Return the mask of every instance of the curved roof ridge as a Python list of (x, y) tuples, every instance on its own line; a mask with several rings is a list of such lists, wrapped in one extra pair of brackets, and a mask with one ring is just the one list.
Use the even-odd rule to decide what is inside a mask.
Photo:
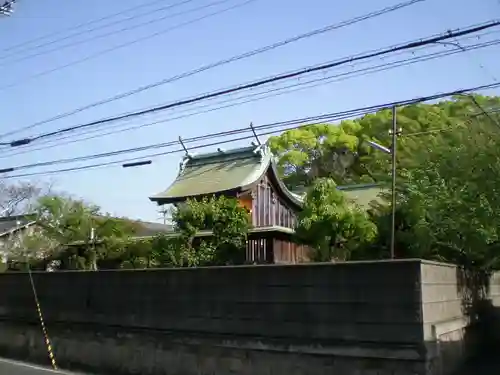
[(225, 151), (223, 150), (197, 155), (186, 155), (182, 160), (177, 177), (165, 191), (149, 198), (161, 204), (179, 201), (191, 197), (221, 193), (244, 189), (255, 182), (265, 173), (271, 161), (271, 154), (266, 145), (254, 145)]

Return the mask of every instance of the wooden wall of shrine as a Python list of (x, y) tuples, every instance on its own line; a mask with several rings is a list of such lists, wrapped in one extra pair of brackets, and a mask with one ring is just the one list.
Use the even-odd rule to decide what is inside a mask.
[(267, 176), (265, 176), (251, 193), (252, 197), (252, 225), (255, 227), (259, 227), (278, 226), (288, 228), (294, 228), (296, 224), (296, 212), (287, 204), (285, 202), (284, 198), (278, 193), (276, 188), (272, 185)]

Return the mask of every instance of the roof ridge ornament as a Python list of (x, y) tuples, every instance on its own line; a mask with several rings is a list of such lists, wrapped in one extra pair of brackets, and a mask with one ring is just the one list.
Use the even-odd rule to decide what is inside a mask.
[(253, 134), (256, 139), (257, 144), (260, 146), (262, 144), (259, 138), (253, 125), (253, 122), (250, 122), (250, 127)]
[(260, 144), (262, 145), (258, 145), (253, 151), (254, 154), (260, 156), (260, 162), (263, 162), (266, 157), (270, 155), (269, 148), (267, 145), (268, 144)]
[(184, 150), (185, 152), (185, 157), (189, 158), (190, 160), (192, 157), (192, 155), (187, 148), (184, 143), (180, 135), (178, 138), (179, 142)]
[(187, 163), (191, 160), (190, 158), (186, 156), (186, 157), (182, 158), (184, 159), (179, 163), (179, 175), (183, 173), (186, 167)]

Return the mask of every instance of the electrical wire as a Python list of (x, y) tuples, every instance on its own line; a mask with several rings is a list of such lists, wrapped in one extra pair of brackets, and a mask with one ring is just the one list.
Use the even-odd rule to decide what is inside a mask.
[(15, 134), (21, 131), (33, 128), (37, 126), (77, 114), (86, 110), (118, 100), (170, 83), (231, 63), (251, 57), (309, 38), (348, 26), (373, 18), (416, 4), (426, 0), (411, 0), (362, 15), (353, 18), (339, 23), (335, 23), (327, 26), (304, 33), (240, 54), (205, 65), (193, 70), (187, 71), (177, 75), (163, 79), (153, 83), (139, 87), (133, 90), (116, 95), (84, 106), (76, 109), (33, 124), (27, 127), (1, 135), (0, 138), (9, 135)]
[[(59, 52), (65, 49), (74, 47), (83, 44), (122, 33), (138, 29), (145, 26), (149, 26), (159, 22), (162, 22), (168, 19), (189, 14), (224, 4), (233, 0), (218, 0), (194, 8), (180, 11), (175, 13), (171, 13), (134, 25), (126, 26), (117, 30), (114, 30), (77, 41), (64, 44), (47, 50), (26, 55), (10, 61), (2, 62), (0, 57), (0, 67), (7, 66), (41, 56), (54, 52)], [(178, 4), (186, 4), (195, 0), (186, 0)], [(166, 6), (162, 9), (169, 9), (173, 6)], [(169, 31), (174, 30), (171, 28), (165, 29)], [(134, 19), (136, 17), (130, 17), (130, 19)], [(155, 13), (158, 11), (154, 11), (150, 13)], [(123, 20), (119, 20), (120, 23)]]
[[(313, 121), (324, 121), (334, 119), (343, 119), (385, 109), (431, 101), (447, 97), (499, 87), (500, 83), (496, 82), (495, 83), (464, 89), (406, 100), (391, 102), (334, 113), (325, 114), (304, 119), (298, 119), (276, 123), (267, 124), (253, 127), (253, 131), (267, 130), (292, 124), (300, 124), (284, 130), (299, 128), (304, 126), (304, 120)], [(178, 140), (165, 143), (157, 144), (122, 150), (118, 150), (101, 154), (96, 154), (73, 158), (69, 158), (37, 163), (2, 169), (0, 173), (8, 173), (20, 170), (44, 166), (48, 166), (72, 162), (76, 162), (136, 152), (157, 148), (170, 147), (178, 143)], [(94, 164), (78, 167), (23, 174), (11, 175), (5, 175), (4, 178), (16, 178), (57, 173), (87, 169), (104, 166), (127, 163), (146, 158), (151, 158), (178, 152), (183, 151), (183, 149), (172, 150), (134, 158), (111, 162)], [(184, 143), (197, 141), (237, 134), (243, 129), (236, 129), (228, 132), (222, 132), (191, 138), (184, 141)], [(214, 142), (209, 144), (197, 145), (189, 149), (197, 149), (253, 138), (253, 134), (247, 137), (241, 137), (229, 140)], [(258, 135), (266, 135), (278, 132), (285, 129), (275, 130), (265, 133), (261, 133)], [(247, 127), (246, 132), (250, 131)]]
[[(65, 164), (69, 162), (75, 162), (101, 158), (143, 151), (160, 148), (170, 147), (179, 144), (178, 140), (160, 143), (144, 146), (131, 148), (96, 154), (73, 158), (60, 159), (55, 161), (41, 162), (14, 167), (6, 169), (15, 170), (28, 169), (36, 167), (43, 167), (58, 164)], [(341, 119), (355, 115), (370, 113), (362, 110), (355, 110), (343, 113), (323, 115), (300, 119), (262, 125), (255, 128), (260, 130), (277, 127), (281, 127), (292, 124), (301, 123), (305, 121), (318, 120), (329, 121)], [(249, 132), (250, 128), (249, 127), (237, 129), (189, 138), (183, 140), (183, 143), (187, 144), (204, 140), (242, 133)]]
[(79, 129), (110, 123), (115, 121), (165, 110), (229, 94), (262, 86), (268, 84), (302, 76), (303, 75), (326, 70), (335, 67), (358, 61), (393, 53), (398, 51), (407, 50), (426, 45), (473, 33), (495, 27), (500, 26), (500, 21), (490, 21), (490, 22), (477, 26), (470, 27), (459, 31), (450, 31), (427, 38), (384, 49), (343, 60), (330, 62), (325, 64), (305, 68), (292, 72), (286, 73), (252, 82), (234, 87), (224, 89), (177, 101), (145, 110), (133, 112), (123, 115), (111, 117), (83, 124), (76, 125), (45, 133), (29, 140), (31, 141), (69, 132)]
[(129, 12), (165, 1), (166, 0), (156, 0), (137, 5), (126, 9), (119, 12), (107, 15), (103, 17), (73, 26), (34, 38), (20, 43), (0, 50), (0, 52), (6, 52), (23, 47), (32, 43), (49, 38), (54, 36), (58, 36), (67, 31), (70, 31), (94, 24), (125, 14)]
[[(496, 126), (499, 128), (500, 128), (500, 123), (491, 116), (481, 105), (473, 95), (467, 95), (465, 96), (469, 97), (474, 104), (481, 112), (484, 115)], [(498, 82), (498, 80), (494, 79), (495, 82)]]
[[(50, 148), (87, 140), (108, 135), (115, 134), (181, 119), (231, 107), (261, 100), (277, 96), (336, 82), (350, 78), (362, 76), (421, 62), (452, 55), (463, 52), (500, 44), (500, 39), (488, 42), (482, 43), (470, 46), (463, 50), (459, 49), (436, 52), (421, 56), (394, 61), (357, 70), (323, 77), (282, 87), (270, 89), (264, 92), (253, 93), (244, 97), (232, 98), (227, 99), (215, 104), (223, 104), (229, 102), (235, 102), (229, 104), (215, 107), (211, 104), (207, 104), (197, 107), (195, 112), (141, 124), (121, 129), (98, 134), (88, 137), (61, 142), (61, 140), (73, 138), (71, 134), (55, 139), (46, 139), (47, 145), (38, 148), (24, 149), (20, 151), (0, 155), (0, 158), (4, 158)], [(101, 129), (91, 129), (84, 134), (93, 133)], [(187, 111), (193, 111), (193, 108), (187, 108)]]
[[(170, 14), (140, 23), (136, 25), (127, 26), (117, 30), (113, 30), (106, 33), (95, 36), (75, 42), (64, 44), (51, 49), (24, 56), (14, 60), (4, 63), (0, 62), (0, 66), (8, 65), (47, 54), (53, 52), (58, 52), (63, 49), (71, 47), (124, 32), (132, 30), (171, 18), (207, 8), (215, 5), (219, 5), (230, 0), (224, 0), (211, 3), (192, 9), (187, 10), (176, 13)], [(176, 3), (151, 10), (142, 14), (132, 16), (125, 19), (115, 21), (112, 23), (79, 32), (79, 33), (68, 36), (40, 45), (30, 48), (30, 50), (38, 49), (44, 46), (48, 46), (71, 38), (75, 36), (88, 34), (94, 31), (121, 23), (136, 19), (143, 16), (156, 13), (190, 3), (196, 0), (184, 0)], [(358, 17), (354, 21), (342, 23), (342, 26), (335, 25), (334, 29), (345, 26), (345, 23), (350, 24), (354, 23), (383, 14), (397, 10), (427, 0), (412, 0), (392, 6), (387, 7), (380, 11), (374, 12), (368, 16)], [(319, 33), (327, 32), (332, 30), (332, 25), (325, 28), (319, 29)], [(0, 57), (0, 61), (8, 58), (13, 55), (9, 55), (5, 57)], [(313, 35), (318, 33), (316, 30)]]
[[(174, 117), (170, 117), (161, 120), (133, 126), (104, 133), (100, 133), (92, 136), (73, 140), (59, 144), (59, 146), (67, 144), (95, 138), (141, 128), (197, 115), (210, 112), (221, 109), (240, 105), (294, 92), (340, 81), (350, 78), (362, 76), (400, 67), (437, 58), (451, 55), (461, 51), (456, 50), (452, 51), (444, 51), (416, 57), (411, 59), (402, 60), (380, 65), (325, 77), (305, 82), (301, 82), (284, 87), (274, 88), (263, 93), (254, 93), (241, 98), (234, 98), (237, 100), (252, 97), (254, 98), (204, 110), (198, 111), (184, 115)], [(49, 143), (48, 146), (29, 149), (29, 146), (18, 152), (4, 153), (0, 157), (3, 158), (43, 149), (50, 147), (58, 146), (57, 141), (72, 138), (72, 133), (64, 137), (60, 137), (56, 139), (47, 139), (44, 143)], [(490, 42), (469, 46), (466, 51), (485, 47), (498, 44), (498, 40)], [(90, 129), (84, 133), (94, 133), (100, 129)], [(196, 109), (212, 106), (209, 104), (200, 106)], [(231, 101), (235, 99), (226, 99), (220, 103)], [(306, 85), (306, 87), (293, 87)], [(263, 95), (261, 94), (271, 93), (270, 95)], [(282, 91), (289, 88), (293, 88), (290, 90)], [(189, 107), (187, 111), (193, 111)], [(117, 125), (122, 126), (122, 124)]]
[(215, 11), (182, 23), (177, 24), (168, 28), (141, 37), (97, 52), (80, 59), (62, 65), (57, 67), (34, 74), (16, 82), (2, 86), (0, 86), (0, 90), (5, 90), (19, 85), (29, 81), (78, 64), (88, 61), (106, 54), (150, 39), (190, 25), (212, 17), (214, 17), (235, 9), (245, 6), (259, 0), (247, 0), (243, 2), (220, 10)]
[[(0, 56), (0, 61), (13, 57), (24, 52), (29, 52), (67, 40), (82, 35), (87, 35), (95, 31), (113, 26), (152, 14), (172, 9), (192, 2), (196, 0), (183, 0), (171, 4), (150, 10), (141, 14), (135, 14), (127, 18), (121, 19), (102, 25), (87, 29), (68, 35), (57, 38), (44, 43), (29, 47), (5, 56)], [(19, 58), (13, 61), (2, 63), (0, 65), (4, 65), (21, 61), (34, 57), (40, 56), (48, 53), (70, 47), (107, 36), (113, 35), (120, 32), (128, 31), (141, 26), (149, 24), (149, 21), (147, 21), (130, 27), (112, 31), (106, 34), (101, 34), (101, 36), (93, 37), (69, 44), (57, 47), (54, 49), (40, 52)], [(153, 3), (164, 2), (165, 0), (155, 1)], [(166, 18), (162, 17), (158, 19), (163, 21)], [(159, 21), (156, 19), (152, 21)]]
[[(479, 59), (475, 59), (475, 61), (471, 56), (470, 59), (473, 64), (477, 64), (479, 67), (488, 77), (493, 79), (493, 81), (498, 81), (498, 79), (483, 65)], [(461, 46), (460, 41), (456, 41), (456, 43), (461, 49)]]
[[(413, 63), (418, 62), (422, 59), (422, 61), (426, 61), (434, 58), (443, 57), (454, 54), (458, 52), (466, 52), (472, 50), (483, 48), (491, 46), (498, 44), (498, 40), (472, 45), (468, 45), (467, 48), (460, 47), (460, 50), (454, 50), (450, 52), (445, 51), (418, 57), (418, 58), (405, 60), (409, 63)], [(56, 141), (61, 139), (65, 139), (72, 138), (72, 135), (68, 135), (64, 136), (56, 136), (55, 139), (50, 140), (40, 141), (42, 143), (46, 143)], [(463, 37), (463, 39), (479, 38), (485, 35), (489, 34), (498, 33), (500, 30), (496, 30), (498, 31), (492, 31), (476, 36), (472, 36)], [(116, 133), (119, 133), (128, 129), (137, 129), (145, 126), (149, 126), (149, 124), (142, 124), (144, 125), (134, 126), (129, 128), (117, 130)], [(85, 134), (94, 133), (101, 130), (99, 129), (88, 129), (84, 132), (80, 132), (76, 135), (81, 135)], [(403, 61), (396, 62), (392, 62), (386, 65), (397, 63), (399, 64), (387, 68), (393, 68), (406, 65), (402, 63), (400, 64), (398, 63)], [(363, 71), (364, 69), (361, 70), (353, 71), (346, 73), (341, 74), (338, 76), (347, 75)], [(367, 69), (380, 68), (375, 71), (387, 70), (386, 69), (382, 69), (383, 65), (378, 65), (380, 66), (367, 68)], [(184, 108), (176, 112), (182, 112), (191, 111), (193, 108)], [(365, 60), (360, 62), (357, 62), (351, 65), (352, 68), (356, 65), (365, 63)], [(261, 93), (255, 93), (253, 94), (243, 96), (246, 97), (252, 97), (257, 95), (261, 95)], [(398, 53), (394, 53), (393, 57), (400, 54), (407, 53), (409, 51), (401, 51)], [(235, 99), (226, 99), (216, 104), (223, 103), (228, 101), (232, 101)], [(427, 46), (419, 48), (421, 49), (426, 49), (430, 47), (436, 47), (437, 45)], [(283, 88), (277, 88), (279, 89), (267, 90), (266, 92), (281, 90)], [(124, 124), (117, 124), (109, 126), (112, 127), (122, 126)], [(199, 106), (196, 108), (204, 108), (212, 104)], [(296, 85), (302, 85), (305, 83), (309, 83), (310, 81), (306, 82), (302, 82)], [(113, 134), (116, 132), (109, 132), (101, 135)], [(183, 118), (187, 116), (182, 116), (180, 117), (176, 117), (173, 119)], [(156, 121), (150, 124), (156, 124), (160, 122)], [(420, 49), (417, 49), (411, 53), (413, 54)], [(201, 112), (197, 112), (196, 114), (207, 112), (203, 111)], [(29, 145), (22, 148), (28, 148), (31, 146)], [(289, 92), (299, 91), (297, 90), (293, 90)], [(246, 101), (242, 103), (250, 102), (251, 101)], [(226, 107), (218, 107), (221, 108), (227, 108)], [(311, 86), (316, 87), (317, 85)], [(291, 86), (287, 86), (286, 88)]]

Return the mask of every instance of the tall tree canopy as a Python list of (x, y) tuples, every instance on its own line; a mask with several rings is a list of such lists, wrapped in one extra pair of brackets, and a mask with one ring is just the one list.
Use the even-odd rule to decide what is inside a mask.
[(425, 152), (419, 155), (418, 162), (424, 167), (408, 169), (403, 172), (398, 200), (401, 209), (413, 215), (416, 219), (410, 230), (413, 240), (406, 245), (413, 252), (424, 256), (456, 263), (464, 266), (488, 270), (500, 266), (500, 230), (498, 226), (500, 219), (500, 197), (498, 193), (500, 185), (500, 126), (496, 126), (489, 121), (483, 121), (449, 135), (447, 147), (425, 147)]
[[(292, 188), (311, 185), (316, 178), (331, 178), (339, 185), (386, 180), (390, 174), (390, 165), (389, 156), (372, 148), (364, 141), (371, 140), (389, 147), (391, 142), (389, 131), (391, 129), (392, 117), (390, 110), (383, 110), (373, 114), (369, 114), (354, 120), (346, 120), (336, 124), (324, 124), (312, 125), (284, 132), (279, 136), (271, 138), (269, 142), (272, 151), (277, 155), (279, 168), (288, 186)], [(475, 122), (489, 120), (477, 115), (481, 112), (472, 99), (467, 96), (458, 96), (450, 100), (432, 104), (417, 104), (398, 108), (397, 115), (398, 128), (402, 128), (403, 136), (398, 139), (398, 168), (402, 170), (415, 166), (415, 155), (422, 152), (422, 146), (445, 147), (449, 141), (450, 129), (457, 129), (469, 126)], [(500, 97), (473, 96), (483, 108), (500, 108)], [(427, 133), (424, 137), (422, 133)]]
[[(396, 223), (396, 253), (402, 257), (419, 257), (454, 262), (462, 265), (486, 269), (500, 266), (497, 254), (500, 246), (497, 224), (500, 218), (500, 199), (497, 193), (500, 189), (500, 152), (498, 146), (500, 139), (499, 97), (469, 96), (457, 96), (450, 100), (432, 104), (417, 104), (398, 108), (397, 117), (398, 127), (402, 128), (402, 136), (398, 138), (398, 201)], [(270, 140), (270, 146), (278, 157), (280, 170), (291, 189), (303, 185), (313, 187), (306, 201), (306, 209), (301, 215), (298, 231), (310, 234), (317, 231), (313, 236), (328, 242), (329, 235), (337, 235), (345, 205), (338, 192), (333, 191), (335, 183), (340, 185), (372, 181), (384, 182), (390, 178), (390, 156), (369, 147), (364, 141), (368, 139), (389, 147), (392, 116), (388, 109), (356, 119), (334, 124), (313, 125), (286, 132)], [(353, 253), (353, 257), (368, 258), (387, 256), (390, 234), (390, 207), (382, 206), (373, 210), (371, 218), (378, 228), (378, 239), (367, 249)], [(335, 202), (336, 210), (330, 209), (328, 201)], [(317, 245), (319, 249), (328, 247), (326, 243)], [(482, 109), (493, 112), (485, 115)], [(333, 181), (326, 183), (323, 177)]]

